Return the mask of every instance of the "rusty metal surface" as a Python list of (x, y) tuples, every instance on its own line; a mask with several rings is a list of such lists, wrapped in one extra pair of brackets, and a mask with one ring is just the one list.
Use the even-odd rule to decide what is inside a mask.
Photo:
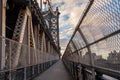
[[(58, 48), (58, 45), (56, 46), (53, 40), (51, 33), (48, 32), (48, 30), (46, 30), (46, 26), (47, 27), (40, 9), (36, 0), (22, 0), (24, 1), (17, 0), (19, 1), (14, 0), (13, 2), (10, 2), (10, 0), (8, 0), (7, 5), (7, 7), (2, 8), (4, 7), (0, 8), (1, 11), (2, 9), (6, 10), (7, 16), (7, 18), (5, 13), (4, 15), (4, 17), (0, 11), (0, 21), (3, 21), (2, 20), (2, 16), (5, 20), (6, 18), (6, 24), (4, 24), (4, 26), (1, 25), (3, 23), (1, 22), (0, 27), (0, 55), (3, 53), (6, 56), (2, 57), (0, 56), (1, 60), (2, 59), (5, 59), (3, 65), (1, 69), (0, 67), (0, 80), (8, 80), (6, 79), (13, 80), (28, 80), (33, 78), (40, 74), (47, 69), (52, 65), (59, 60), (59, 56), (60, 52), (57, 48)], [(1, 31), (3, 27), (7, 28), (6, 32), (6, 36), (3, 37), (2, 35), (2, 31)], [(40, 23), (34, 23), (33, 18), (33, 14), (34, 14), (39, 22)], [(13, 18), (14, 21), (10, 22), (9, 23), (10, 18)], [(47, 48), (49, 42), (49, 52)], [(4, 50), (6, 51), (1, 53), (2, 50)], [(0, 6), (2, 6), (3, 4), (2, 2)], [(7, 27), (4, 27), (6, 26), (7, 23)], [(1, 42), (5, 41), (4, 42), (4, 43)], [(2, 49), (3, 47), (5, 49)], [(36, 27), (37, 29), (34, 28)], [(1, 62), (0, 64), (1, 66)], [(14, 2), (15, 1), (17, 2)], [(10, 31), (11, 30), (13, 31)]]

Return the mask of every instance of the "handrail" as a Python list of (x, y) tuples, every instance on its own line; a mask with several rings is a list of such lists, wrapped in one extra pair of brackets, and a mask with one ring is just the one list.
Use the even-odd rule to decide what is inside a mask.
[[(104, 74), (117, 79), (120, 79), (120, 72), (118, 71), (117, 71), (110, 69), (97, 66), (92, 66), (87, 64), (74, 62), (69, 60), (69, 61), (64, 59), (62, 60), (66, 63), (67, 62), (69, 62), (80, 65), (85, 68), (89, 70), (89, 69), (94, 68), (95, 72), (102, 74)], [(68, 66), (67, 64), (66, 66)]]

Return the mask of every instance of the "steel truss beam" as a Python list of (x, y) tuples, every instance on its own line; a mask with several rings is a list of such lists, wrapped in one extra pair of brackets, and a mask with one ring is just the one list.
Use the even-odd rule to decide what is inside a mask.
[[(14, 31), (12, 39), (20, 43), (24, 42), (23, 41), (25, 30), (27, 19), (27, 17), (26, 10), (21, 9), (19, 13), (18, 17)], [(14, 68), (18, 65), (18, 63), (20, 55), (21, 48), (22, 44), (15, 44), (15, 42), (12, 46), (12, 50), (11, 57), (12, 55), (11, 62), (11, 67)]]

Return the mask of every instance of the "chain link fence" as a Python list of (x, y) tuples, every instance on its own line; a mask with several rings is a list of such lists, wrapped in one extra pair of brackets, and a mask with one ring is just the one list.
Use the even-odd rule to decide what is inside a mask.
[[(6, 48), (2, 50), (6, 50), (3, 52), (5, 52), (5, 56), (0, 58), (0, 63), (2, 59), (3, 60), (2, 64), (0, 66), (4, 67), (2, 68), (4, 69), (0, 69), (0, 80), (28, 80), (33, 78), (37, 76), (41, 73), (47, 69), (56, 62), (59, 58), (59, 56), (56, 56), (52, 53), (45, 53), (35, 49), (31, 47), (26, 46), (28, 45), (21, 44), (12, 40), (5, 38), (0, 36), (0, 42), (2, 42), (1, 49), (2, 47)], [(17, 53), (18, 52), (21, 54), (16, 56), (15, 56)], [(4, 54), (4, 53), (0, 52), (0, 54)], [(35, 57), (35, 53), (37, 54)], [(20, 47), (18, 50), (19, 45)], [(15, 58), (18, 57), (18, 59)]]
[[(65, 53), (63, 57), (66, 61), (69, 61), (79, 63), (83, 65), (89, 66), (90, 68), (86, 67), (90, 70), (94, 73), (94, 77), (98, 75), (93, 71), (90, 69), (94, 69), (95, 70), (96, 68), (103, 69), (104, 71), (99, 74), (102, 76), (104, 74), (115, 77), (119, 79), (120, 79), (120, 76), (116, 74), (120, 74), (120, 1), (118, 0), (91, 0), (90, 3), (85, 11), (81, 20), (80, 21), (79, 26), (77, 26), (75, 32), (72, 37), (66, 49)], [(90, 78), (91, 79), (84, 79), (87, 80), (94, 80)], [(115, 74), (109, 74), (109, 72), (113, 73)], [(105, 70), (108, 71), (108, 72), (104, 72)], [(75, 57), (70, 57), (73, 56)], [(79, 57), (79, 62), (78, 60)], [(75, 55), (76, 54), (78, 55)], [(99, 70), (98, 71), (99, 73)]]

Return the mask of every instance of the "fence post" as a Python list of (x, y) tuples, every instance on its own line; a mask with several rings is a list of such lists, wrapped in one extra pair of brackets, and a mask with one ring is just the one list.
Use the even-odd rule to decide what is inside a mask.
[(5, 66), (5, 39), (1, 37), (5, 37), (5, 33), (6, 29), (5, 31), (6, 27), (6, 24), (5, 26), (6, 22), (5, 20), (6, 18), (5, 19), (6, 11), (6, 0), (0, 0), (0, 37), (1, 35), (0, 43), (0, 47), (1, 45), (0, 50), (0, 69), (2, 70)]
[(98, 72), (96, 72), (96, 77), (95, 75), (96, 80), (103, 80), (105, 79), (102, 79), (102, 75), (104, 75)]
[(82, 70), (83, 80), (87, 80), (84, 78), (86, 77), (85, 72), (85, 67), (82, 66)]

